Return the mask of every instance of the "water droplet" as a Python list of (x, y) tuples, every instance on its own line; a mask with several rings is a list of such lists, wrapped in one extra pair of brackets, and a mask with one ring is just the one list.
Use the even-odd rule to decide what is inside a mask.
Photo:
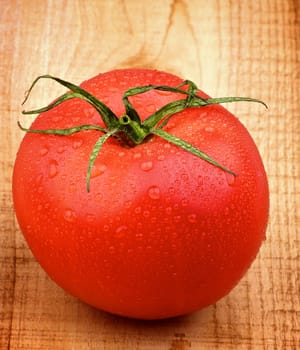
[(58, 122), (62, 120), (62, 116), (58, 115), (55, 115), (53, 118), (53, 122), (57, 123)]
[(137, 233), (135, 236), (136, 238), (140, 240), (143, 239), (143, 234), (141, 233)]
[(145, 210), (143, 213), (143, 216), (147, 218), (148, 217), (150, 216), (150, 211), (149, 210)]
[(169, 194), (173, 195), (174, 193), (175, 195), (175, 191), (176, 192), (174, 187), (170, 187), (169, 190)]
[(126, 201), (124, 204), (125, 208), (127, 208), (127, 209), (131, 207), (132, 203), (132, 201)]
[(39, 174), (36, 178), (36, 186), (39, 186), (42, 182), (43, 178), (43, 174)]
[(57, 148), (57, 152), (61, 154), (62, 153), (65, 151), (65, 147), (64, 146), (60, 146)]
[(124, 153), (126, 152), (122, 151), (118, 153), (119, 157), (122, 157), (126, 154)]
[(69, 222), (74, 222), (75, 218), (76, 220), (76, 215), (74, 211), (70, 209), (66, 209), (64, 213), (64, 219)]
[(69, 192), (73, 193), (76, 192), (77, 187), (75, 183), (71, 183), (69, 187)]
[(56, 160), (51, 160), (51, 161), (49, 165), (48, 174), (50, 178), (54, 178), (58, 173), (58, 164)]
[(197, 221), (197, 215), (195, 214), (189, 214), (188, 217), (188, 221), (191, 223), (196, 223)]
[(181, 204), (183, 207), (187, 206), (188, 204), (188, 199), (182, 199)]
[(141, 153), (135, 153), (133, 156), (134, 159), (138, 159), (142, 157)]
[(227, 172), (225, 172), (225, 175), (227, 183), (230, 186), (234, 186), (236, 181), (236, 176), (234, 176), (234, 175)]
[(109, 92), (114, 93), (118, 92), (119, 91), (117, 87), (111, 86), (108, 87)]
[(43, 147), (41, 148), (39, 154), (40, 152), (41, 157), (42, 156), (46, 155), (49, 151), (48, 147), (44, 146), (46, 147)]
[(202, 231), (204, 232), (201, 232), (201, 238), (204, 240), (205, 239), (207, 235), (206, 232)]
[(170, 233), (171, 235), (171, 240), (173, 243), (177, 241), (176, 240), (180, 237), (179, 236), (178, 232), (172, 232)]
[(211, 126), (207, 126), (207, 128), (206, 126), (204, 130), (209, 133), (210, 133), (214, 132), (214, 128)]
[(128, 227), (126, 225), (122, 225), (118, 227), (115, 232), (117, 237), (121, 238), (121, 236), (122, 238), (127, 231), (128, 231)]
[(93, 178), (101, 175), (105, 172), (107, 168), (106, 165), (102, 164), (98, 164), (100, 165), (95, 165), (92, 169), (91, 174), (91, 178)]
[(157, 159), (160, 161), (163, 161), (165, 158), (165, 156), (163, 155), (159, 155)]
[(84, 112), (85, 116), (90, 117), (92, 117), (94, 115), (95, 111), (93, 108), (85, 108), (83, 112)]
[(73, 115), (72, 120), (74, 123), (78, 123), (80, 120), (80, 116), (74, 116)]
[(154, 104), (149, 104), (144, 106), (145, 111), (147, 111), (149, 113), (154, 113), (156, 110), (156, 108)]
[(141, 169), (144, 171), (150, 171), (153, 167), (153, 162), (151, 161), (146, 161), (148, 162), (143, 162), (141, 165)]
[(166, 207), (165, 209), (165, 213), (169, 215), (172, 213), (172, 207)]
[(97, 201), (101, 201), (103, 197), (102, 193), (97, 193), (95, 196), (95, 200)]
[(103, 229), (106, 233), (109, 229), (109, 225), (104, 225), (103, 228)]
[(142, 207), (136, 207), (134, 211), (135, 211), (136, 214), (140, 214), (142, 209), (140, 208)]
[(83, 144), (83, 140), (79, 138), (78, 138), (74, 140), (72, 146), (74, 149), (78, 149)]
[(187, 181), (188, 181), (190, 176), (188, 174), (184, 173), (180, 175), (182, 176), (181, 177), (182, 181), (186, 182)]
[(115, 252), (115, 247), (114, 246), (110, 246), (109, 248), (109, 252), (112, 254), (116, 253)]
[(150, 222), (153, 224), (157, 222), (157, 217), (152, 216)]
[(90, 223), (95, 221), (95, 215), (93, 214), (88, 214), (87, 217), (87, 221)]
[(174, 222), (178, 223), (179, 221), (180, 223), (181, 217), (180, 215), (179, 215), (175, 215), (173, 218)]
[(148, 194), (150, 198), (156, 200), (160, 198), (160, 191), (159, 187), (155, 186), (151, 186), (148, 191)]

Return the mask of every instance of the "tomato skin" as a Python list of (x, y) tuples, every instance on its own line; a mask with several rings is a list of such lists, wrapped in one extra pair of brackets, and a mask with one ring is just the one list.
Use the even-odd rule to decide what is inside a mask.
[[(180, 315), (197, 310), (215, 302), (228, 293), (238, 282), (252, 263), (265, 237), (269, 208), (269, 196), (267, 179), (263, 164), (255, 143), (243, 125), (222, 106), (215, 105), (198, 108), (190, 108), (172, 117), (165, 130), (191, 143), (237, 174), (235, 177), (212, 165), (155, 136), (147, 142), (128, 149), (112, 138), (105, 143), (95, 163), (92, 173), (90, 193), (86, 189), (86, 171), (91, 150), (101, 134), (97, 131), (86, 131), (68, 136), (43, 135), (27, 133), (20, 146), (15, 163), (13, 177), (13, 195), (16, 214), (21, 229), (35, 257), (53, 280), (67, 291), (89, 304), (112, 313), (135, 318), (156, 319)], [(105, 73), (84, 82), (81, 86), (108, 105), (120, 117), (124, 112), (121, 97), (125, 90), (131, 87), (150, 84), (175, 86), (183, 80), (165, 72), (138, 69), (127, 69)], [(82, 100), (74, 99), (38, 116), (32, 125), (31, 129), (45, 129), (64, 128), (82, 124), (103, 124), (95, 110)], [(165, 104), (179, 98), (173, 93), (152, 91), (130, 99), (143, 119)]]

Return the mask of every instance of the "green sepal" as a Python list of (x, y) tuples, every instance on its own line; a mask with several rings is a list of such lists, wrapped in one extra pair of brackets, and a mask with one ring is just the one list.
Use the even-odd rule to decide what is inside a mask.
[(118, 132), (118, 129), (114, 129), (109, 131), (105, 134), (100, 137), (95, 144), (92, 151), (90, 155), (87, 172), (86, 175), (86, 184), (87, 192), (90, 192), (90, 184), (91, 174), (92, 168), (99, 153), (103, 145), (108, 138), (112, 136), (117, 132)]
[(45, 134), (49, 134), (65, 136), (69, 135), (85, 130), (95, 130), (107, 133), (107, 130), (97, 125), (80, 125), (75, 127), (58, 129), (33, 129), (29, 128), (29, 129), (22, 126), (20, 122), (18, 121), (17, 123), (19, 127), (22, 131), (25, 131), (31, 133)]
[(191, 144), (159, 128), (154, 128), (156, 129), (151, 130), (151, 133), (166, 140), (167, 141), (196, 156), (217, 167), (228, 173), (233, 174), (231, 175), (236, 176), (236, 174), (232, 171), (226, 167), (222, 165), (213, 159), (208, 155), (202, 151)]
[(118, 124), (118, 119), (116, 115), (111, 111), (109, 107), (102, 102), (87, 91), (78, 86), (74, 84), (53, 76), (49, 75), (41, 75), (35, 79), (28, 91), (22, 104), (24, 104), (27, 100), (31, 91), (37, 82), (41, 79), (51, 79), (66, 87), (70, 89), (74, 93), (67, 93), (63, 95), (51, 104), (50, 105), (37, 110), (25, 111), (21, 112), (24, 114), (35, 114), (47, 111), (64, 102), (69, 99), (77, 97), (83, 99), (94, 107), (99, 113), (104, 123), (108, 129), (115, 128)]

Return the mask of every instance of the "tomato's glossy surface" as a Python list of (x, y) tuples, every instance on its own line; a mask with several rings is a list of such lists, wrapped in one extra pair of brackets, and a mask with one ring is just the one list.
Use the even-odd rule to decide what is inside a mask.
[[(169, 317), (191, 312), (215, 302), (229, 292), (244, 274), (255, 257), (265, 236), (269, 204), (267, 179), (259, 153), (249, 133), (234, 116), (220, 105), (188, 109), (172, 117), (164, 129), (198, 147), (220, 163), (236, 173), (235, 177), (212, 165), (155, 136), (147, 142), (132, 148), (125, 147), (112, 137), (105, 143), (93, 167), (90, 193), (86, 189), (86, 172), (90, 153), (96, 141), (102, 135), (97, 131), (85, 131), (69, 136), (44, 135), (26, 133), (16, 157), (13, 178), (13, 194), (16, 213), (20, 227), (34, 255), (53, 280), (66, 290), (91, 305), (110, 312), (131, 317), (150, 319)], [(152, 84), (173, 86), (181, 82), (180, 78), (159, 71), (130, 69), (108, 72), (86, 81), (81, 86), (103, 101), (120, 117), (124, 112), (121, 97), (125, 90), (131, 87)], [(65, 128), (82, 124), (102, 124), (98, 113), (83, 100), (74, 99), (38, 116), (31, 127), (37, 129)], [(175, 93), (152, 91), (130, 99), (143, 119), (163, 105), (177, 98)]]

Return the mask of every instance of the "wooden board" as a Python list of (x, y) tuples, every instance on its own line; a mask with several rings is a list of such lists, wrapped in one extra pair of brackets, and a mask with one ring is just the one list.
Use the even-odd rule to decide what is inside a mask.
[[(199, 349), (300, 349), (300, 104), (300, 3), (296, 0), (259, 1), (255, 0), (176, 0), (128, 1), (82, 0), (0, 0), (0, 194), (0, 349), (62, 349), (66, 350), (105, 349), (166, 349), (170, 350)], [(11, 177), (14, 158), (23, 133), (16, 126), (24, 93), (34, 78), (41, 74), (50, 73), (78, 83), (98, 73), (121, 67), (148, 67), (166, 70), (193, 80), (210, 95), (245, 95), (263, 99), (270, 106), (267, 111), (257, 104), (242, 104), (228, 106), (247, 127), (253, 136), (262, 155), (269, 177), (271, 196), (270, 220), (266, 240), (254, 264), (236, 288), (217, 304), (185, 317), (157, 322), (145, 322), (122, 319), (96, 310), (68, 295), (51, 281), (35, 261), (19, 230), (13, 211), (11, 192)], [(53, 84), (52, 90), (40, 89), (31, 99), (35, 107), (47, 103), (63, 90)]]

